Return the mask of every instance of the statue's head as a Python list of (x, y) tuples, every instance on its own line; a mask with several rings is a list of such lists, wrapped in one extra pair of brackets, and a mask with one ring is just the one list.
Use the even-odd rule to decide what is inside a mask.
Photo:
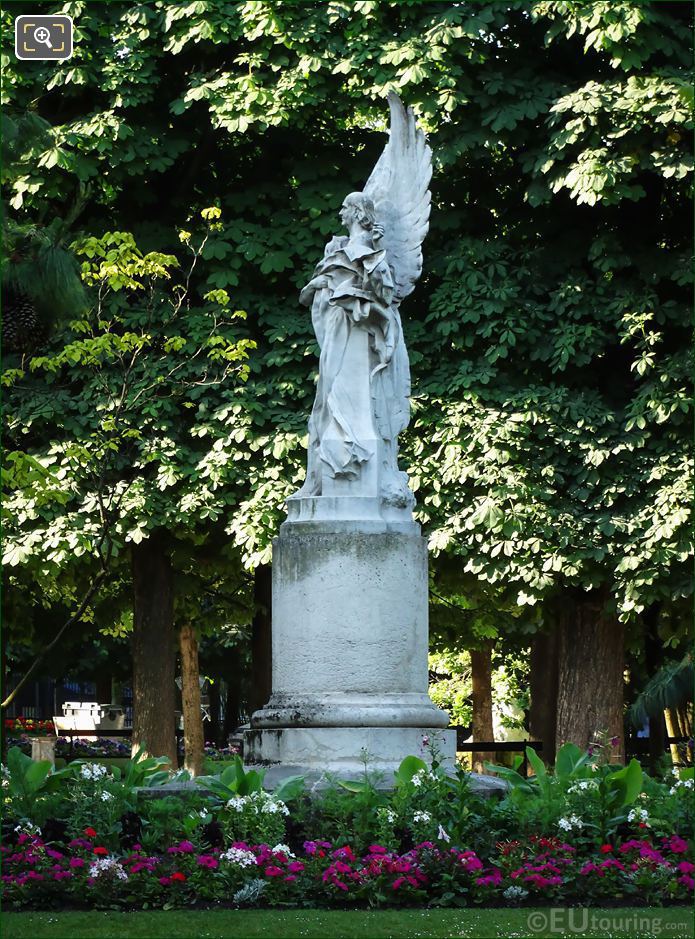
[(371, 199), (360, 192), (352, 192), (344, 200), (340, 212), (340, 216), (341, 220), (347, 227), (352, 220), (356, 220), (364, 230), (371, 231), (375, 223), (375, 213), (374, 204)]

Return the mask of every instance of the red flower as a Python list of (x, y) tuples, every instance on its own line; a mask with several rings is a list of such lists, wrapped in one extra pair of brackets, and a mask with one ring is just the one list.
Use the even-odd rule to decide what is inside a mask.
[(108, 849), (102, 846), (98, 846), (93, 849), (93, 852), (95, 855), (104, 856), (108, 855)]
[(174, 872), (171, 876), (171, 881), (185, 882), (187, 878), (183, 873), (179, 872)]
[(95, 829), (91, 827), (88, 827), (84, 829), (84, 833), (86, 837), (92, 838), (97, 836), (97, 833)]
[(601, 845), (600, 850), (603, 854), (611, 853), (613, 849), (611, 844), (605, 844)]

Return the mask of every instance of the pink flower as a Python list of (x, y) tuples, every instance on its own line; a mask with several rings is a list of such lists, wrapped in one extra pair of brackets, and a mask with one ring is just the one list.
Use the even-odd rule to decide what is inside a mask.
[(217, 859), (210, 855), (201, 855), (197, 857), (197, 864), (202, 867), (209, 869), (213, 869), (218, 868), (219, 864)]
[(677, 835), (673, 835), (668, 839), (664, 839), (664, 846), (668, 848), (673, 853), (685, 853), (688, 848), (687, 842), (684, 839)]
[(682, 861), (677, 865), (677, 869), (680, 873), (684, 874), (688, 874), (692, 873), (695, 869), (695, 865), (687, 861)]
[(502, 881), (502, 874), (499, 869), (495, 869), (490, 873), (476, 879), (476, 884), (480, 886), (499, 886)]
[(303, 871), (305, 869), (303, 863), (299, 861), (293, 861), (288, 864), (288, 871), (292, 874), (296, 874)]
[(173, 854), (178, 853), (191, 853), (195, 851), (194, 845), (189, 841), (183, 841), (176, 845), (175, 845), (167, 849), (167, 853)]
[(264, 872), (267, 877), (280, 877), (284, 876), (284, 871), (280, 868), (275, 865), (269, 865), (265, 868)]
[(678, 882), (689, 888), (691, 890), (695, 888), (695, 880), (691, 877), (687, 875), (683, 875), (678, 878)]
[(82, 858), (74, 857), (69, 860), (70, 868), (81, 868), (85, 866), (85, 862)]
[(397, 890), (406, 882), (406, 878), (401, 876), (397, 878), (393, 881), (392, 888), (393, 890)]
[(159, 878), (159, 883), (163, 886), (167, 886), (171, 883), (171, 879), (168, 877), (164, 876)]
[(374, 844), (369, 846), (368, 851), (371, 854), (387, 854), (386, 848), (380, 845)]

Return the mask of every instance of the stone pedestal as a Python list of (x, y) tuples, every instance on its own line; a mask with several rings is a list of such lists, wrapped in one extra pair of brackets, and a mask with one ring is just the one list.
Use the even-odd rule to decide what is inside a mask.
[(449, 717), (433, 705), (427, 694), (428, 608), (427, 550), (418, 525), (412, 521), (389, 522), (366, 510), (362, 519), (319, 518), (304, 505), (282, 527), (273, 549), (273, 658), (272, 695), (266, 706), (252, 716), (245, 742), (245, 762), (293, 764), (302, 768), (352, 774), (363, 769), (365, 755), (371, 768), (389, 773), (410, 753), (426, 758), (431, 749), (423, 746), (423, 736), (431, 739), (447, 761), (455, 758), (455, 732), (445, 731)]
[(32, 737), (31, 744), (31, 759), (37, 761), (43, 761), (47, 760), (55, 767), (55, 747), (57, 740), (56, 736)]

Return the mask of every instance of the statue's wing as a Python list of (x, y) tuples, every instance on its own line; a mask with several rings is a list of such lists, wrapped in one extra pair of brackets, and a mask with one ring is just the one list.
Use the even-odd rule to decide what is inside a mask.
[(406, 109), (397, 95), (391, 91), (388, 96), (391, 118), (389, 139), (364, 189), (364, 193), (374, 201), (378, 223), (385, 229), (381, 244), (387, 253), (387, 258), (394, 277), (394, 300), (397, 304), (412, 291), (422, 269), (422, 243), (428, 230), (430, 209), (430, 193), (428, 188), (432, 173), (431, 152), (422, 131), (418, 128), (411, 108)]

